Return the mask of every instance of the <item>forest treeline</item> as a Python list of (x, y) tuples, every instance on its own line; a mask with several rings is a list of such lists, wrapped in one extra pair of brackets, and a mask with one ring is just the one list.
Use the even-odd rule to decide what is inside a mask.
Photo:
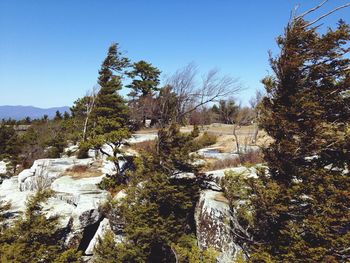
[[(15, 173), (18, 164), (26, 166), (23, 156), (34, 160), (38, 154), (48, 157), (59, 157), (68, 142), (79, 143), (78, 158), (86, 158), (90, 148), (104, 155), (115, 165), (115, 173), (107, 175), (100, 186), (112, 192), (125, 191), (125, 198), (108, 202), (102, 208), (104, 213), (118, 217), (123, 226), (123, 240), (117, 243), (112, 232), (107, 232), (95, 248), (94, 262), (216, 262), (217, 251), (212, 249), (200, 250), (196, 241), (194, 211), (201, 190), (208, 178), (194, 161), (192, 153), (200, 135), (197, 125), (191, 133), (181, 133), (179, 126), (189, 123), (199, 125), (217, 121), (238, 125), (257, 122), (274, 141), (263, 150), (264, 163), (258, 170), (258, 176), (249, 178), (229, 171), (221, 183), (239, 227), (231, 233), (242, 250), (232, 262), (347, 262), (350, 257), (350, 75), (349, 45), (350, 27), (341, 19), (335, 28), (322, 33), (314, 23), (304, 20), (305, 14), (291, 18), (283, 34), (277, 38), (280, 54), (269, 57), (273, 73), (262, 80), (267, 93), (262, 97), (258, 94), (249, 110), (241, 107), (234, 101), (226, 98), (235, 96), (240, 87), (235, 79), (210, 71), (199, 85), (195, 85), (196, 70), (191, 65), (175, 73), (163, 87), (159, 87), (159, 69), (144, 61), (133, 63), (121, 53), (117, 44), (111, 45), (99, 71), (97, 88), (75, 102), (70, 115), (58, 113), (53, 121), (45, 119), (30, 121), (30, 128), (22, 134), (17, 134), (9, 123), (3, 122), (0, 131), (1, 154), (9, 160)], [(40, 204), (49, 194), (40, 192), (30, 200), (24, 217), (18, 220), (10, 227), (2, 227), (0, 238), (0, 253), (3, 262), (81, 262), (81, 253), (74, 248), (66, 248), (60, 243), (53, 220), (42, 215)], [(142, 151), (136, 156), (126, 155), (122, 147), (133, 132), (146, 124), (159, 128), (157, 139), (147, 151)], [(126, 84), (131, 91), (128, 102), (119, 94)], [(185, 173), (192, 173), (190, 177), (180, 176)]]

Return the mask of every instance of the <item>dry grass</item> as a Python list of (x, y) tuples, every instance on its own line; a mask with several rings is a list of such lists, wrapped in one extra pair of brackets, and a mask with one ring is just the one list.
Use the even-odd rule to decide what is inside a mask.
[(249, 166), (247, 165), (251, 165), (260, 164), (264, 162), (263, 157), (263, 155), (261, 151), (250, 151), (242, 155), (240, 159), (241, 159), (242, 165)]
[[(224, 145), (228, 150), (229, 148), (231, 152), (234, 146), (233, 125), (225, 124), (216, 123), (209, 125), (199, 126), (201, 133), (206, 132), (218, 136), (218, 140), (216, 146), (220, 146)], [(237, 130), (237, 134), (240, 145), (244, 145), (246, 142), (251, 143), (254, 131), (254, 127), (251, 125), (246, 125), (248, 126), (243, 126)], [(268, 136), (264, 130), (259, 130), (256, 145), (262, 147), (266, 147), (272, 142), (272, 138)], [(155, 134), (159, 131), (154, 128), (150, 128), (146, 129), (143, 129), (135, 133), (148, 134)], [(188, 125), (180, 128), (181, 132), (190, 132), (194, 129), (192, 125)]]
[(243, 154), (241, 154), (240, 158), (236, 157), (224, 159), (210, 159), (206, 168), (207, 171), (229, 168), (237, 167), (242, 165), (245, 166), (249, 166), (259, 164), (263, 162), (263, 157), (261, 152), (257, 151), (250, 151), (250, 152)]
[(238, 157), (232, 157), (234, 158), (221, 159), (223, 160), (219, 159), (210, 160), (207, 167), (206, 166), (206, 170), (210, 171), (213, 170), (217, 170), (221, 169), (228, 168), (236, 167), (241, 165), (241, 163)]
[(72, 178), (77, 179), (93, 177), (97, 177), (102, 175), (102, 172), (98, 169), (95, 167), (90, 167), (86, 165), (76, 165), (71, 168), (67, 169), (63, 175), (67, 176), (71, 176)]
[(129, 147), (133, 150), (137, 152), (142, 152), (142, 151), (146, 152), (151, 153), (155, 151), (155, 147), (156, 141), (154, 140), (148, 140), (146, 141), (145, 141), (137, 143), (134, 143)]

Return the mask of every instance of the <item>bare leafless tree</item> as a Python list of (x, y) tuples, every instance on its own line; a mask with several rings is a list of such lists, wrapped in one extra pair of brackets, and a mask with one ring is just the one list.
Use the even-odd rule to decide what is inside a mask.
[(86, 110), (85, 114), (85, 118), (83, 128), (83, 141), (86, 141), (87, 135), (87, 131), (89, 120), (90, 117), (92, 112), (95, 105), (96, 98), (99, 90), (99, 88), (98, 86), (94, 86), (92, 90), (88, 91), (85, 96), (86, 97), (85, 106), (85, 110)]
[(254, 113), (253, 125), (254, 131), (253, 129), (253, 134), (251, 142), (254, 144), (256, 144), (258, 134), (259, 130), (259, 126), (258, 122), (261, 111), (259, 106), (263, 98), (263, 93), (259, 90), (257, 90), (254, 97), (251, 98), (249, 102), (252, 109), (253, 109)]
[(243, 89), (240, 87), (238, 80), (227, 75), (222, 76), (217, 69), (212, 69), (206, 74), (202, 76), (201, 81), (198, 81), (198, 71), (196, 66), (192, 63), (177, 71), (167, 79), (167, 85), (172, 88), (172, 92), (177, 96), (176, 105), (175, 121), (182, 124), (187, 115), (206, 104), (217, 101), (221, 98), (235, 95)]

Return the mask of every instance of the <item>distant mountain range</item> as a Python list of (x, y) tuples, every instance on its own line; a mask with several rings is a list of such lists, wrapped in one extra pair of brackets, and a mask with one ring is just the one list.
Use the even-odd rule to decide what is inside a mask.
[(54, 117), (57, 110), (61, 112), (63, 114), (65, 111), (70, 112), (69, 107), (65, 106), (63, 107), (59, 107), (45, 108), (47, 109), (30, 106), (11, 106), (5, 105), (7, 106), (0, 106), (0, 119), (7, 119), (11, 118), (12, 119), (19, 120), (24, 118), (29, 117), (32, 119), (41, 118), (45, 115), (49, 115), (49, 119)]

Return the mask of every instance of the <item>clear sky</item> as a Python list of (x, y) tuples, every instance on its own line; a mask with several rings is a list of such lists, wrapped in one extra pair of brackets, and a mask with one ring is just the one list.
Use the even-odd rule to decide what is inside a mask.
[[(243, 103), (247, 102), (256, 89), (262, 89), (260, 81), (269, 71), (267, 51), (270, 49), (276, 53), (275, 37), (281, 34), (290, 16), (290, 11), (296, 4), (300, 4), (300, 12), (320, 2), (315, 0), (178, 0), (4, 0), (0, 0), (0, 105), (32, 105), (42, 107), (71, 105), (75, 99), (82, 96), (96, 83), (97, 72), (111, 42), (117, 42), (133, 61), (144, 59), (160, 69), (164, 75), (169, 74), (191, 62), (195, 62), (203, 72), (213, 67), (219, 68), (223, 73), (237, 77), (247, 89), (238, 96)], [(323, 22), (329, 25), (334, 25), (335, 21), (341, 18), (350, 23), (350, 7), (334, 14)], [(344, 3), (348, 0), (330, 0), (328, 4), (319, 12), (309, 17), (310, 19)]]

